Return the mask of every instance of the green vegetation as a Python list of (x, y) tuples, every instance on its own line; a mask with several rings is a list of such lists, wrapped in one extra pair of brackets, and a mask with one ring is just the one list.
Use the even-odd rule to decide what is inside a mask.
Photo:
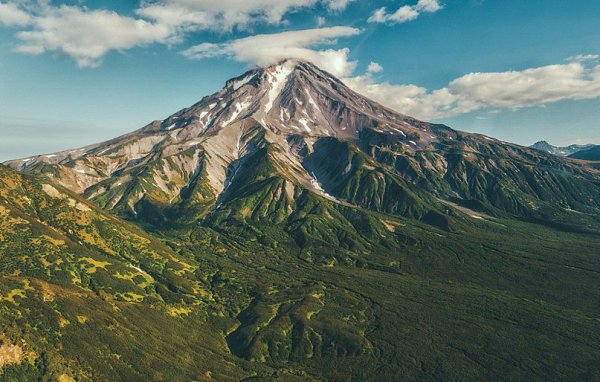
[[(273, 100), (273, 83), (265, 71), (237, 91), (233, 84), (193, 106), (135, 132), (83, 150), (10, 162), (25, 175), (0, 167), (0, 380), (15, 381), (430, 381), (600, 381), (600, 163), (560, 157), (399, 115), (352, 92), (336, 79), (309, 64), (299, 63)], [(265, 96), (274, 108), (265, 113)]]
[[(600, 380), (600, 231), (595, 214), (552, 210), (543, 212), (555, 218), (538, 225), (533, 215), (516, 221), (496, 201), (445, 203), (413, 193), (409, 185), (390, 170), (379, 168), (352, 146), (329, 142), (341, 156), (340, 168), (314, 168), (317, 178), (331, 182), (331, 194), (343, 203), (335, 203), (294, 184), (272, 165), (267, 147), (244, 163), (254, 170), (232, 180), (232, 190), (223, 197), (218, 208), (197, 223), (191, 216), (203, 209), (199, 208), (179, 221), (165, 220), (149, 234), (95, 207), (79, 197), (48, 182), (0, 168), (0, 380), (116, 381), (181, 380), (199, 381), (272, 380), (290, 381), (403, 380)], [(189, 199), (190, 206), (216, 202), (208, 199)], [(164, 207), (161, 217), (178, 216)], [(200, 177), (195, 187), (205, 190)], [(566, 215), (572, 219), (553, 224)]]

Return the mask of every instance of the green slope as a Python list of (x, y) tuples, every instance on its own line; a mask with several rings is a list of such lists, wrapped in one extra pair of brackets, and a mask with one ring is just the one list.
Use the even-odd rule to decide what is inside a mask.
[[(479, 135), (460, 132), (399, 115), (350, 91), (338, 80), (307, 64), (300, 64), (272, 103), (272, 84), (265, 72), (237, 90), (232, 81), (220, 92), (168, 118), (111, 141), (78, 150), (9, 162), (25, 175), (0, 167), (0, 380), (41, 381), (470, 381), (600, 381), (600, 175), (597, 163), (558, 157)], [(266, 103), (273, 104), (272, 112), (263, 112)]]
[(333, 380), (593, 380), (599, 378), (600, 300), (598, 284), (600, 235), (592, 230), (572, 232), (452, 207), (432, 199), (410, 198), (411, 206), (425, 206), (442, 215), (446, 224), (433, 224), (419, 214), (405, 217), (405, 210), (383, 208), (381, 203), (358, 205), (367, 200), (359, 195), (385, 196), (383, 181), (369, 186), (372, 178), (409, 188), (390, 170), (376, 167), (359, 150), (332, 142), (354, 168), (346, 174), (320, 167), (318, 179), (329, 175), (333, 186), (327, 192), (347, 202), (336, 203), (294, 184), (273, 164), (268, 147), (246, 160), (240, 178), (232, 177), (230, 191), (222, 197), (218, 208), (198, 224), (163, 226), (157, 238), (105, 213), (62, 188), (0, 167), (0, 281), (3, 336), (0, 351), (21, 348), (21, 355), (2, 364), (0, 380), (56, 379), (69, 376), (82, 380)]
[[(0, 166), (0, 320), (2, 328), (0, 347), (0, 379), (31, 381), (39, 378), (57, 380), (60, 376), (86, 380), (138, 380), (193, 379), (213, 364), (215, 376), (221, 374), (233, 380), (248, 373), (225, 360), (226, 343), (218, 333), (225, 320), (205, 321), (209, 315), (219, 316), (219, 308), (206, 309), (206, 305), (213, 299), (204, 280), (197, 276), (197, 267), (165, 245), (131, 225), (104, 213), (79, 197), (44, 181), (21, 175)], [(182, 318), (194, 316), (193, 323)], [(201, 367), (195, 363), (200, 360), (206, 363)], [(5, 359), (5, 353), (17, 355)], [(176, 371), (171, 365), (182, 365)]]
[[(220, 221), (218, 231), (201, 227), (191, 236), (190, 251), (197, 252), (199, 243), (223, 246), (223, 255), (205, 260), (221, 268), (215, 290), (217, 294), (228, 295), (235, 306), (241, 284), (251, 298), (234, 310), (241, 325), (226, 338), (233, 354), (258, 364), (265, 363), (274, 367), (301, 366), (326, 380), (388, 380), (404, 379), (414, 380), (581, 380), (597, 378), (599, 369), (595, 362), (600, 352), (598, 345), (598, 282), (600, 237), (596, 235), (566, 234), (541, 226), (507, 220), (483, 221), (477, 225), (457, 220), (452, 233), (419, 223), (386, 215), (372, 215), (372, 229), (388, 231), (388, 240), (382, 244), (367, 243), (361, 248), (343, 249), (333, 241), (329, 247), (320, 238), (321, 230), (305, 229), (307, 240), (298, 243), (289, 227), (257, 223), (249, 226), (236, 221)], [(317, 217), (307, 213), (305, 224), (318, 219), (322, 210), (312, 209)], [(375, 219), (382, 219), (388, 226), (376, 225)], [(395, 238), (389, 229), (399, 230)], [(263, 243), (264, 236), (270, 238), (270, 243)]]

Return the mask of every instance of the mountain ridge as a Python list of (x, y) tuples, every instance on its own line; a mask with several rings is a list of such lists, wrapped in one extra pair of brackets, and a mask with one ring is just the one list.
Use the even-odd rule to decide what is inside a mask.
[[(261, 197), (281, 189), (277, 178), (259, 186), (260, 199), (255, 199), (255, 181), (246, 187), (230, 206), (209, 216), (206, 223), (181, 231), (163, 231), (158, 238), (114, 217), (60, 186), (53, 186), (47, 178), (26, 176), (0, 166), (0, 296), (1, 350), (16, 349), (22, 353), (0, 367), (0, 380), (75, 379), (84, 381), (211, 380), (234, 381), (248, 379), (299, 381), (392, 380), (400, 374), (421, 380), (503, 379), (508, 372), (515, 380), (531, 381), (531, 375), (562, 380), (593, 379), (598, 372), (597, 276), (600, 234), (564, 231), (508, 219), (494, 218), (469, 209), (448, 216), (452, 229), (437, 228), (413, 219), (347, 206), (302, 190), (290, 218), (280, 219), (284, 207)], [(250, 205), (267, 220), (244, 218)], [(39, 232), (39, 222), (64, 232), (59, 237), (53, 228)], [(550, 357), (557, 361), (551, 366), (544, 363)]]
[[(125, 159), (132, 162), (138, 160), (139, 152), (151, 156), (153, 147), (168, 139), (168, 145), (177, 147), (166, 147), (160, 155), (170, 156), (175, 149), (181, 151), (204, 140), (210, 141), (212, 136), (217, 136), (219, 142), (210, 142), (203, 154), (211, 157), (204, 169), (216, 199), (224, 190), (226, 181), (223, 173), (214, 167), (226, 167), (235, 161), (254, 139), (257, 148), (266, 144), (276, 144), (286, 156), (284, 165), (295, 169), (295, 181), (326, 197), (311, 174), (303, 169), (297, 158), (287, 155), (290, 150), (285, 137), (297, 135), (311, 138), (335, 135), (358, 139), (357, 123), (351, 117), (356, 114), (357, 105), (343, 106), (344, 111), (338, 111), (337, 120), (321, 110), (314, 98), (319, 97), (327, 103), (324, 87), (342, 88), (345, 101), (356, 99), (356, 95), (338, 80), (310, 64), (293, 60), (286, 60), (272, 67), (252, 70), (239, 77), (229, 80), (223, 89), (189, 108), (184, 109), (163, 121), (156, 121), (139, 130), (106, 143), (25, 160), (6, 162), (10, 166), (21, 171), (36, 171), (35, 167), (58, 165), (54, 170), (68, 172), (57, 177), (66, 186), (79, 192), (95, 193), (90, 187), (109, 178), (117, 171), (123, 170), (119, 163), (107, 166), (99, 174), (93, 164), (84, 164), (83, 168), (70, 169), (58, 163), (111, 154), (111, 143), (120, 143), (138, 135), (139, 139), (132, 144), (130, 156)], [(362, 106), (368, 105), (369, 116), (360, 115), (363, 121), (369, 117), (374, 121), (377, 115), (392, 115), (391, 111), (380, 105), (362, 100)], [(306, 86), (306, 77), (309, 73), (314, 78), (321, 79), (325, 84), (311, 93)], [(200, 165), (195, 151), (192, 155), (192, 167), (185, 169), (187, 179), (193, 179)], [(260, 86), (255, 92), (257, 100), (250, 102), (246, 94), (236, 94), (244, 91), (244, 87)], [(403, 123), (425, 124), (408, 117), (399, 117)], [(395, 134), (407, 135), (395, 127)], [(277, 101), (279, 111), (271, 112)], [(244, 142), (240, 130), (247, 131)], [(241, 125), (240, 129), (228, 127), (236, 124)], [(295, 85), (304, 80), (303, 88)], [(242, 96), (246, 103), (237, 101)], [(163, 184), (156, 184), (164, 191)], [(335, 103), (340, 105), (342, 100), (338, 99)], [(299, 113), (300, 106), (306, 109)], [(416, 146), (415, 142), (405, 144)], [(171, 193), (170, 198), (178, 197)], [(308, 116), (307, 109), (313, 116)], [(350, 116), (344, 121), (343, 116)], [(299, 87), (305, 91), (298, 92)]]
[(585, 160), (592, 161), (600, 161), (600, 146), (591, 146), (593, 147), (586, 148), (569, 155), (570, 158)]
[[(285, 60), (273, 66), (251, 70), (228, 81), (223, 89), (161, 121), (152, 122), (141, 129), (106, 142), (74, 150), (22, 160), (5, 162), (12, 168), (29, 173), (44, 175), (93, 201), (105, 209), (154, 225), (180, 219), (182, 212), (190, 224), (218, 211), (226, 203), (234, 200), (238, 191), (253, 182), (258, 186), (268, 179), (280, 179), (281, 190), (263, 197), (284, 199), (289, 211), (280, 216), (290, 216), (293, 200), (305, 190), (332, 201), (383, 212), (422, 219), (428, 216), (443, 214), (448, 204), (439, 203), (438, 199), (479, 204), (488, 214), (506, 213), (527, 218), (540, 213), (540, 205), (555, 206), (561, 198), (564, 211), (572, 209), (588, 213), (598, 208), (595, 173), (568, 159), (561, 159), (529, 149), (480, 135), (456, 131), (446, 126), (427, 123), (394, 112), (352, 91), (339, 80), (309, 63), (296, 60)], [(248, 167), (259, 163), (261, 172)], [(243, 173), (245, 183), (238, 181)], [(148, 215), (158, 216), (148, 221)]]
[(590, 149), (597, 145), (591, 144), (574, 144), (567, 146), (561, 147), (550, 145), (547, 141), (541, 140), (528, 147), (538, 150), (550, 153), (551, 154), (565, 157), (569, 157), (577, 152), (585, 150)]
[(0, 165), (0, 325), (0, 351), (19, 348), (21, 357), (0, 365), (0, 380), (150, 381), (191, 380), (339, 381), (423, 380), (595, 380), (600, 374), (598, 363), (600, 336), (598, 275), (600, 270), (600, 173), (577, 159), (563, 158), (476, 134), (465, 133), (400, 115), (347, 90), (340, 81), (306, 63), (295, 64), (296, 71), (282, 68), (283, 63), (229, 80), (224, 89), (169, 117), (112, 141), (8, 164), (22, 172)]

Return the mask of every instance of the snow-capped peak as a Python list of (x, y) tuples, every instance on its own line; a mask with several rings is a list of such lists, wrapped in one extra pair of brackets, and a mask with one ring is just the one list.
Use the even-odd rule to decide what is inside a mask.
[(265, 69), (265, 72), (269, 88), (267, 101), (264, 110), (267, 115), (270, 112), (273, 106), (275, 100), (287, 82), (288, 77), (293, 71), (296, 63), (288, 60), (276, 66)]
[[(338, 79), (310, 63), (298, 60), (285, 60), (265, 68), (257, 68), (228, 81), (220, 91), (205, 97), (198, 103), (182, 110), (163, 120), (154, 121), (142, 129), (112, 140), (78, 150), (70, 150), (53, 156), (42, 156), (10, 163), (13, 167), (26, 170), (40, 163), (60, 166), (65, 184), (77, 191), (91, 190), (94, 195), (105, 192), (106, 188), (93, 188), (99, 183), (116, 173), (114, 187), (120, 187), (135, 177), (140, 166), (172, 158), (156, 167), (163, 169), (153, 177), (159, 189), (171, 198), (178, 196), (179, 188), (169, 188), (164, 184), (181, 183), (180, 177), (191, 179), (198, 174), (200, 161), (205, 158), (207, 179), (216, 192), (222, 192), (227, 174), (222, 171), (246, 152), (267, 144), (277, 147), (282, 156), (281, 161), (296, 174), (303, 174), (302, 165), (292, 152), (288, 141), (299, 137), (307, 142), (314, 142), (323, 137), (335, 137), (341, 140), (358, 141), (364, 129), (398, 139), (406, 151), (416, 151), (427, 147), (436, 139), (429, 130), (429, 125), (394, 112), (352, 91)], [(305, 179), (296, 179), (301, 182), (310, 178), (307, 174)], [(164, 179), (170, 179), (171, 183), (164, 183)]]

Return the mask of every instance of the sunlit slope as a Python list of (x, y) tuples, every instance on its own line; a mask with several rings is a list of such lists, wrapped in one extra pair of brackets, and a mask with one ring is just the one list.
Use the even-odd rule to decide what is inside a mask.
[[(0, 167), (0, 320), (3, 329), (1, 350), (13, 355), (1, 359), (0, 380), (33, 380), (41, 377), (54, 379), (72, 377), (82, 380), (167, 380), (170, 375), (184, 380), (195, 378), (201, 370), (210, 371), (210, 365), (219, 365), (213, 372), (234, 379), (244, 374), (235, 366), (222, 359), (226, 343), (218, 334), (218, 329), (206, 323), (206, 316), (219, 313), (204, 307), (213, 299), (202, 278), (197, 276), (198, 269), (162, 243), (129, 224), (106, 214), (79, 197), (57, 186)], [(184, 365), (179, 369), (162, 374), (174, 364)], [(207, 363), (197, 368), (195, 358)], [(187, 316), (194, 317), (193, 324), (182, 319)], [(193, 352), (194, 357), (187, 356), (182, 349)]]
[[(275, 220), (282, 219), (305, 191), (341, 204), (348, 204), (374, 211), (439, 223), (440, 205), (452, 203), (489, 214), (592, 231), (599, 224), (600, 178), (598, 172), (576, 160), (565, 158), (480, 135), (457, 131), (443, 125), (427, 123), (393, 111), (351, 90), (338, 79), (307, 62), (286, 60), (273, 66), (252, 70), (227, 82), (224, 88), (163, 120), (153, 122), (138, 130), (115, 139), (79, 149), (7, 162), (10, 167), (24, 172), (43, 175), (92, 201), (104, 209), (156, 229), (195, 224), (244, 193), (254, 192), (268, 194), (255, 202), (268, 209)], [(248, 209), (247, 201), (236, 201)], [(286, 194), (280, 198), (278, 188)]]

